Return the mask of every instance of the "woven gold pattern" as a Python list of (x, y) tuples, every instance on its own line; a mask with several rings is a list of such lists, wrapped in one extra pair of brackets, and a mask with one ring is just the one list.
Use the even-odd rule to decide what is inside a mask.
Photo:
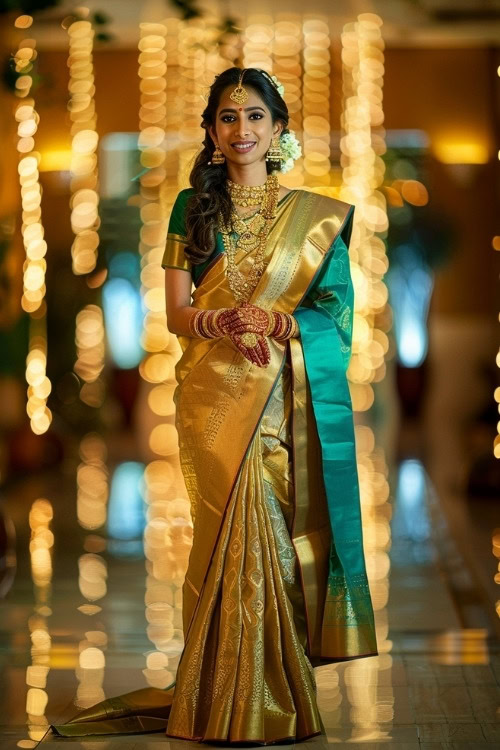
[(293, 490), (291, 464), (291, 404), (290, 369), (287, 363), (282, 371), (231, 496), (208, 574), (177, 674), (175, 695), (167, 728), (167, 736), (266, 743), (294, 737), (298, 740), (322, 732), (316, 701), (314, 671), (305, 653), (306, 637), (297, 563), (290, 536), (293, 514)]

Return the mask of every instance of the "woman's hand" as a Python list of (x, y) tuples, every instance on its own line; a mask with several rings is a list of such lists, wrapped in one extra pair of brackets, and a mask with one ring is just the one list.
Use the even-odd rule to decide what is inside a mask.
[(236, 308), (227, 309), (224, 314), (224, 319), (232, 332), (240, 333), (247, 332), (257, 333), (261, 336), (273, 338), (278, 341), (285, 341), (291, 338), (298, 338), (300, 334), (299, 328), (296, 320), (291, 314), (274, 311), (269, 311), (247, 302), (240, 307)]
[(271, 358), (269, 346), (265, 337), (256, 333), (248, 331), (242, 333), (233, 333), (228, 336), (245, 358), (254, 364), (259, 367), (266, 367), (269, 363)]
[[(272, 316), (262, 309), (251, 306), (254, 310), (242, 310), (242, 308), (223, 308), (216, 310), (198, 310), (191, 318), (189, 322), (190, 333), (193, 337), (206, 338), (228, 337), (247, 360), (259, 367), (264, 367), (268, 365), (271, 357), (268, 343), (265, 337), (265, 333), (272, 320)], [(264, 327), (264, 317), (266, 322), (266, 327)]]
[(273, 322), (273, 317), (268, 311), (246, 302), (240, 307), (225, 309), (218, 319), (218, 323), (242, 354), (254, 364), (260, 367), (268, 366), (271, 357), (269, 346), (266, 337)]
[(273, 323), (273, 317), (271, 313), (246, 301), (241, 307), (226, 308), (218, 319), (219, 325), (227, 330), (227, 335), (234, 333), (255, 333), (264, 336), (268, 335)]

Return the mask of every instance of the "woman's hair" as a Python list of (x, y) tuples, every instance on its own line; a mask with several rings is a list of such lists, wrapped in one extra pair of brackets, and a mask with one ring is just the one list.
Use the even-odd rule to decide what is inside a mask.
[[(215, 126), (216, 114), (222, 93), (226, 87), (238, 84), (241, 69), (234, 66), (218, 75), (211, 86), (206, 107), (202, 114), (202, 126), (206, 131), (202, 150), (198, 155), (190, 175), (190, 183), (195, 192), (187, 200), (185, 219), (187, 242), (184, 255), (195, 265), (200, 264), (207, 260), (215, 248), (219, 211), (225, 222), (230, 222), (231, 202), (226, 182), (227, 178), (226, 164), (210, 164), (215, 147), (208, 130), (208, 126)], [(246, 68), (243, 78), (243, 86), (254, 90), (270, 110), (273, 123), (281, 121), (286, 134), (289, 119), (287, 106), (273, 83), (265, 72), (255, 68)], [(279, 162), (266, 162), (267, 173), (279, 169)]]

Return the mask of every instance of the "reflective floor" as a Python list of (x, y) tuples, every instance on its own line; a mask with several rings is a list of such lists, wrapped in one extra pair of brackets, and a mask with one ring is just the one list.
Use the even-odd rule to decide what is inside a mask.
[[(110, 463), (98, 436), (90, 436), (80, 445), (79, 463), (47, 476), (18, 482), (6, 491), (3, 501), (17, 532), (18, 561), (15, 582), (1, 606), (0, 637), (0, 749), (41, 747), (106, 748), (189, 747), (192, 743), (172, 741), (160, 734), (93, 739), (89, 741), (58, 739), (47, 730), (50, 723), (62, 723), (77, 711), (107, 697), (149, 685), (163, 688), (173, 680), (182, 646), (180, 591), (190, 543), (188, 508), (183, 489), (165, 461), (154, 462), (146, 467), (137, 461)], [(383, 453), (374, 447), (369, 429), (359, 427), (357, 437), (367, 561), (376, 614), (380, 656), (317, 669), (318, 699), (326, 734), (301, 745), (377, 748), (478, 750), (500, 745), (500, 655), (494, 634), (494, 606), (481, 598), (453, 539), (440, 502), (419, 460), (409, 459), (389, 471)]]

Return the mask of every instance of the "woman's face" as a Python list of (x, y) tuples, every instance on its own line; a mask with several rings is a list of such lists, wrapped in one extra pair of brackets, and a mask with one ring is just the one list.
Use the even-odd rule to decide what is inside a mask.
[(282, 129), (281, 123), (277, 122), (273, 125), (271, 112), (256, 92), (251, 87), (245, 87), (249, 95), (247, 101), (240, 106), (230, 99), (230, 95), (236, 86), (231, 84), (223, 91), (216, 114), (215, 123), (209, 129), (211, 137), (219, 146), (226, 159), (239, 165), (247, 165), (264, 160), (272, 138), (280, 133)]

